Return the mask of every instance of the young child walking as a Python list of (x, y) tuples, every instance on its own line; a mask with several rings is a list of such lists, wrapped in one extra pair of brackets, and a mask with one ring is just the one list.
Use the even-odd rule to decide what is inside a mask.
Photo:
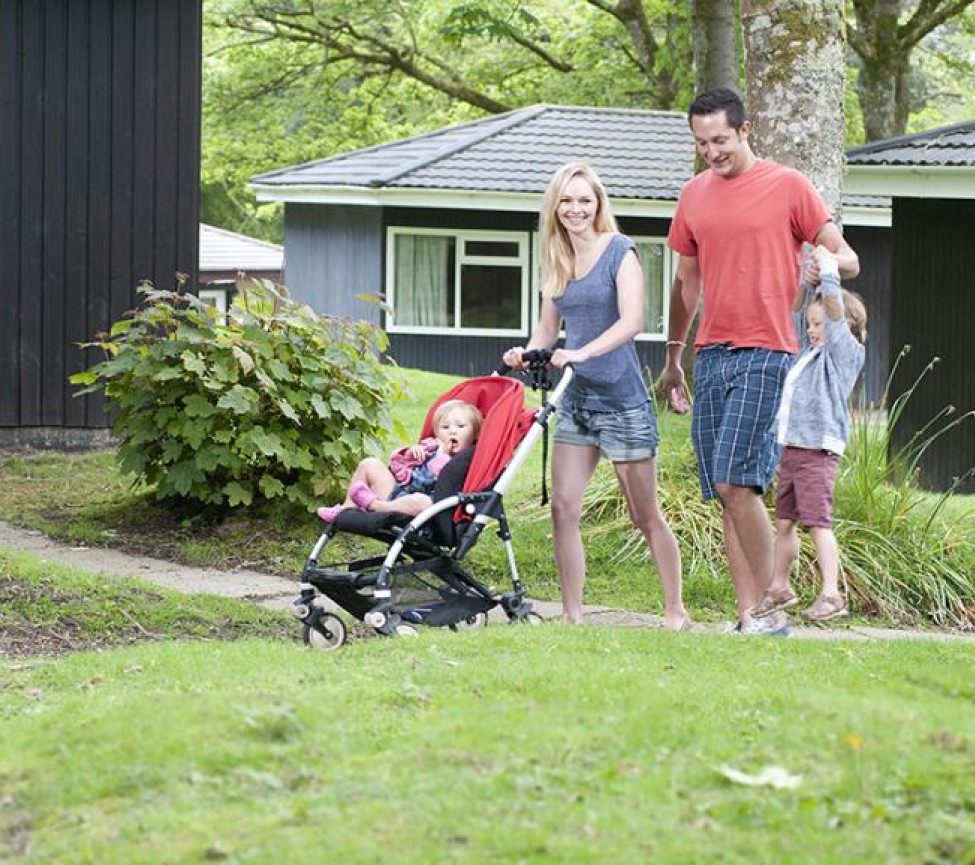
[(802, 614), (810, 621), (821, 622), (848, 614), (847, 605), (839, 586), (839, 550), (832, 527), (833, 492), (840, 458), (846, 446), (849, 429), (849, 399), (865, 358), (866, 312), (863, 303), (855, 294), (840, 288), (836, 258), (821, 245), (812, 252), (820, 277), (819, 287), (807, 287), (798, 300), (800, 308), (795, 315), (801, 350), (786, 379), (777, 419), (779, 440), (784, 446), (776, 492), (776, 529), (773, 582), (750, 612), (757, 618), (794, 606), (799, 600), (790, 585), (790, 571), (799, 554), (797, 523), (807, 527), (813, 541), (822, 582), (822, 592)]
[(389, 466), (373, 456), (360, 461), (351, 479), (344, 502), (335, 506), (318, 508), (316, 512), (323, 521), (331, 524), (344, 509), (357, 508), (362, 511), (393, 512), (415, 516), (432, 504), (431, 494), (442, 469), (451, 458), (476, 442), (483, 420), (481, 413), (475, 406), (460, 400), (448, 400), (438, 406), (433, 417), (434, 437), (423, 439), (420, 443), (399, 448), (391, 456)]

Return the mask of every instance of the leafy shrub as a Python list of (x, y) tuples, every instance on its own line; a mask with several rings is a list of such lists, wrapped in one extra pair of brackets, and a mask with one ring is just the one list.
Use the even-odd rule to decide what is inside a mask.
[(283, 288), (265, 280), (241, 280), (233, 306), (226, 317), (191, 294), (140, 286), (146, 304), (113, 325), (111, 333), (83, 346), (101, 348), (108, 358), (70, 379), (83, 388), (76, 395), (102, 390), (114, 414), (113, 431), (121, 441), (118, 454), (120, 468), (155, 486), (157, 499), (186, 499), (209, 505), (234, 506), (281, 497), (311, 507), (322, 493), (335, 487), (331, 477), (346, 478), (363, 453), (374, 450), (390, 425), (389, 404), (402, 393), (398, 381), (378, 356), (386, 346), (385, 332), (370, 323), (316, 315), (310, 308), (292, 302)]

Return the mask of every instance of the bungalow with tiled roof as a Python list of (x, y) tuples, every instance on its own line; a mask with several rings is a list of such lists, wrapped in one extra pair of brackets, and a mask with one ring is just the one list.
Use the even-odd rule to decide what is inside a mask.
[[(849, 150), (845, 188), (847, 193), (892, 196), (889, 323), (887, 329), (892, 362), (906, 344), (912, 348), (898, 367), (892, 393), (904, 393), (935, 356), (940, 360), (905, 405), (893, 436), (894, 448), (906, 445), (914, 434), (950, 405), (956, 409), (946, 422), (975, 409), (975, 364), (972, 352), (972, 337), (975, 327), (975, 266), (967, 254), (975, 236), (975, 120), (916, 134), (880, 141)], [(920, 458), (921, 481), (931, 489), (946, 490), (960, 477), (959, 490), (975, 494), (975, 421), (970, 417), (941, 436)]]
[[(291, 294), (321, 312), (363, 318), (382, 323), (390, 337), (389, 353), (400, 365), (463, 375), (482, 374), (496, 367), (503, 349), (527, 340), (538, 311), (537, 224), (540, 199), (553, 172), (564, 163), (581, 159), (593, 165), (604, 181), (622, 230), (637, 242), (647, 282), (646, 331), (637, 339), (642, 361), (656, 374), (662, 365), (666, 335), (666, 305), (675, 262), (665, 240), (680, 189), (693, 173), (694, 147), (684, 113), (539, 105), (426, 134), (260, 175), (251, 180), (260, 201), (283, 201), (288, 285)], [(843, 219), (851, 241), (864, 260), (886, 259), (889, 210), (883, 198), (846, 199)], [(879, 396), (886, 376), (886, 356), (869, 357), (871, 397)], [(884, 297), (885, 285), (870, 276), (887, 270), (868, 264), (859, 288), (864, 295)], [(362, 295), (382, 295), (383, 308), (362, 299)]]

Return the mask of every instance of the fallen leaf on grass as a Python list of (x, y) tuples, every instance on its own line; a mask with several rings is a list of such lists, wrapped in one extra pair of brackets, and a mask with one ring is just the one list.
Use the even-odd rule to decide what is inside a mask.
[(778, 766), (771, 766), (763, 768), (756, 774), (749, 774), (727, 765), (722, 765), (716, 769), (723, 776), (734, 783), (750, 786), (769, 786), (779, 789), (795, 789), (801, 781), (801, 776), (791, 774), (783, 768)]

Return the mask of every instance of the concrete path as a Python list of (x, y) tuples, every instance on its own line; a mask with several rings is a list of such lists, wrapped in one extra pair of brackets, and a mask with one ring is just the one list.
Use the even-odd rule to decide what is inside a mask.
[[(269, 608), (288, 609), (298, 593), (298, 577), (288, 578), (246, 570), (223, 571), (216, 569), (185, 566), (153, 558), (132, 556), (112, 549), (65, 545), (51, 540), (39, 532), (21, 529), (0, 521), (0, 547), (30, 553), (43, 560), (109, 576), (136, 577), (176, 591), (209, 593), (258, 603)], [(955, 632), (903, 630), (834, 623), (827, 627), (798, 626), (793, 616), (793, 636), (808, 639), (888, 640), (893, 639), (962, 640), (975, 643), (975, 634)], [(662, 617), (652, 614), (620, 611), (605, 607), (587, 606), (585, 612), (585, 624), (602, 626), (662, 628)], [(534, 609), (544, 618), (557, 618), (561, 609), (559, 603), (533, 600)], [(719, 633), (723, 626), (711, 624), (694, 624), (690, 633)], [(503, 613), (494, 610), (491, 615), (503, 620)]]

